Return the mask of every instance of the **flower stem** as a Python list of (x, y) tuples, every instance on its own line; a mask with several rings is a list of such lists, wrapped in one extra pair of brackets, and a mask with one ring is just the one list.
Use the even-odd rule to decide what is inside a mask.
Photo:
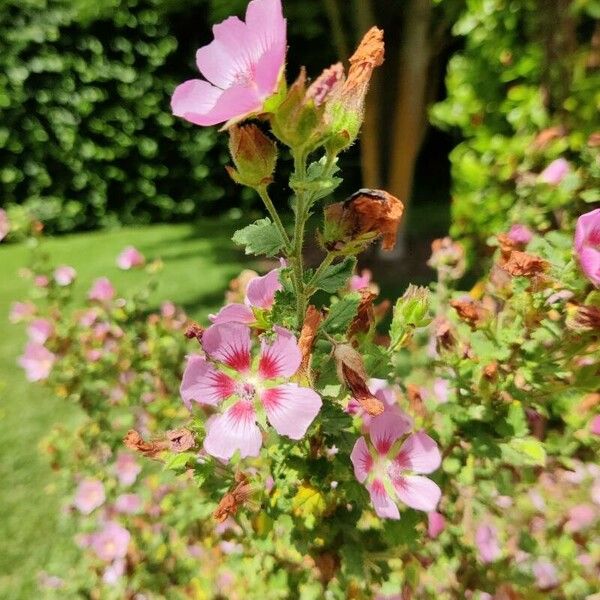
[(278, 230), (285, 247), (286, 253), (290, 252), (292, 248), (292, 243), (287, 233), (271, 199), (267, 190), (267, 186), (259, 186), (256, 190), (266, 207), (272, 219)]

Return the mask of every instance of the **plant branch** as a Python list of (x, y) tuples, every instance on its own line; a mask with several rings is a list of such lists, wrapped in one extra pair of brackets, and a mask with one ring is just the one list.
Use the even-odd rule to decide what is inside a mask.
[(256, 190), (266, 207), (281, 236), (285, 246), (286, 254), (289, 254), (292, 250), (292, 243), (287, 233), (271, 199), (267, 190), (267, 186), (259, 186)]

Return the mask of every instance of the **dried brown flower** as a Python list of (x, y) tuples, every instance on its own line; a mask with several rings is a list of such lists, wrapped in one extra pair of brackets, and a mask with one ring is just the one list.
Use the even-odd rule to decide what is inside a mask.
[(235, 515), (238, 509), (247, 501), (251, 494), (252, 488), (246, 475), (240, 472), (235, 475), (235, 485), (223, 496), (213, 514), (213, 518), (220, 523), (224, 522), (229, 517)]
[(531, 277), (543, 274), (548, 268), (548, 264), (544, 259), (529, 253), (517, 250), (513, 250), (505, 261), (501, 263), (502, 268), (514, 277), (524, 276), (525, 277)]
[(487, 318), (489, 313), (483, 306), (481, 303), (468, 299), (457, 299), (451, 301), (450, 304), (456, 311), (460, 319), (464, 321), (473, 328), (474, 328), (484, 322)]
[(435, 334), (438, 350), (443, 349), (449, 349), (453, 347), (455, 343), (455, 338), (452, 331), (450, 322), (447, 319), (441, 318), (435, 322)]
[(350, 67), (347, 78), (342, 90), (342, 97), (348, 98), (353, 96), (360, 100), (361, 106), (374, 69), (382, 64), (384, 60), (385, 49), (383, 37), (384, 31), (373, 26), (363, 37), (356, 51), (349, 59)]
[(425, 416), (426, 412), (422, 394), (420, 388), (414, 384), (410, 383), (406, 385), (407, 397), (409, 402), (409, 406), (412, 412), (417, 415), (421, 416)]
[(194, 447), (195, 445), (195, 440), (191, 431), (185, 428), (181, 428), (179, 429), (167, 431), (167, 438), (169, 442), (169, 447), (171, 451), (178, 453), (186, 451)]
[(349, 344), (340, 344), (335, 347), (334, 352), (339, 380), (345, 384), (349, 389), (354, 397), (368, 414), (373, 415), (377, 415), (382, 413), (384, 409), (383, 403), (374, 396), (369, 390), (367, 384), (368, 376), (366, 372), (362, 356)]
[(491, 381), (495, 379), (497, 375), (498, 371), (498, 365), (495, 361), (486, 365), (483, 370), (483, 375), (487, 380)]
[(544, 129), (539, 133), (534, 140), (532, 145), (534, 149), (538, 150), (542, 149), (548, 145), (549, 143), (566, 135), (566, 129), (561, 125)]
[(357, 310), (357, 313), (349, 327), (348, 336), (351, 338), (360, 333), (368, 333), (375, 321), (375, 316), (373, 302), (378, 295), (366, 289), (360, 290), (361, 300)]
[(304, 323), (298, 341), (298, 345), (302, 356), (302, 360), (300, 369), (305, 373), (309, 372), (313, 345), (320, 324), (323, 318), (321, 311), (311, 304), (306, 311)]
[(202, 340), (202, 336), (204, 332), (204, 327), (195, 322), (190, 322), (187, 327), (184, 334), (186, 338), (191, 339), (196, 339), (200, 344)]
[(156, 458), (156, 456), (168, 448), (168, 442), (161, 440), (146, 442), (136, 430), (131, 429), (127, 433), (123, 440), (125, 446), (131, 450), (138, 452), (149, 458)]

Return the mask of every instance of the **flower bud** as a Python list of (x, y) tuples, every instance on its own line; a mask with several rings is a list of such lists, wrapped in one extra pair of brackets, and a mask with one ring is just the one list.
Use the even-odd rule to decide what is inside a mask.
[(431, 316), (429, 311), (431, 302), (429, 290), (427, 288), (415, 286), (410, 284), (402, 297), (398, 299), (394, 308), (394, 312), (390, 332), (392, 348), (405, 343), (409, 340), (414, 329), (426, 326), (431, 323)]
[(440, 280), (453, 280), (460, 279), (464, 274), (466, 269), (465, 252), (463, 246), (448, 237), (434, 240), (431, 245), (432, 250), (432, 254), (427, 264), (438, 272), (438, 276)]
[(233, 126), (230, 130), (230, 140), (229, 144), (230, 152), (236, 168), (227, 167), (228, 172), (234, 181), (242, 185), (254, 188), (271, 182), (277, 159), (277, 149), (275, 143), (268, 137), (253, 123), (240, 126)]
[(382, 237), (382, 249), (391, 250), (395, 245), (398, 226), (403, 213), (404, 207), (401, 201), (384, 190), (361, 189), (343, 202), (332, 204), (325, 208), (325, 218), (323, 236), (323, 241), (327, 250), (350, 254), (356, 254), (378, 237)]

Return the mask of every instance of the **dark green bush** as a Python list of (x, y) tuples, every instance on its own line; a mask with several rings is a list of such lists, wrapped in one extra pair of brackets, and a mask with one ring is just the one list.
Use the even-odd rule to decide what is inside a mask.
[(220, 210), (225, 193), (233, 188), (222, 167), (227, 151), (213, 129), (195, 128), (173, 118), (169, 108), (170, 94), (178, 82), (193, 75), (194, 46), (209, 34), (205, 16), (208, 4), (206, 0), (166, 3), (160, 0), (80, 0), (63, 2), (56, 0), (10, 0), (0, 5), (0, 34), (3, 41), (0, 57), (0, 182), (3, 205), (25, 204), (55, 232), (124, 223), (174, 220)]

